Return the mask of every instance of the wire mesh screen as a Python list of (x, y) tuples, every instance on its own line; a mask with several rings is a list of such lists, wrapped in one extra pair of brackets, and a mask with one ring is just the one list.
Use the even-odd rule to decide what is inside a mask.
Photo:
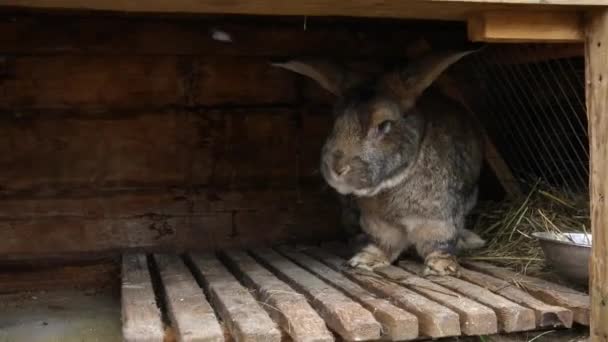
[(473, 56), (466, 65), (468, 77), (477, 87), (467, 95), (468, 100), (515, 176), (524, 188), (539, 181), (572, 193), (588, 192), (589, 158), (587, 124), (585, 101), (585, 77), (584, 58), (580, 56), (580, 47), (574, 46), (519, 45), (515, 46), (495, 46)]

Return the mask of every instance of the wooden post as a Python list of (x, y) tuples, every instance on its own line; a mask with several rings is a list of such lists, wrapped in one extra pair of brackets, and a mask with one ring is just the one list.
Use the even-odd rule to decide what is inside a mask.
[(602, 9), (590, 13), (587, 23), (586, 38), (586, 95), (590, 141), (590, 191), (591, 221), (593, 240), (590, 264), (591, 324), (590, 341), (608, 341), (608, 286), (608, 202), (606, 198), (608, 194), (608, 9)]

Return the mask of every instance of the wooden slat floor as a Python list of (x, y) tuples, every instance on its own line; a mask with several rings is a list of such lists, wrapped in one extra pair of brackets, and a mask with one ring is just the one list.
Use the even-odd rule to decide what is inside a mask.
[(345, 260), (335, 249), (306, 246), (282, 246), (272, 249), (234, 250), (213, 254), (157, 254), (153, 255), (131, 254), (123, 255), (122, 284), (122, 303), (123, 333), (125, 341), (167, 341), (169, 332), (176, 341), (364, 341), (385, 340), (402, 341), (459, 336), (473, 336), (572, 327), (574, 323), (589, 325), (589, 297), (585, 294), (535, 278), (521, 276), (507, 270), (483, 263), (465, 263), (461, 277), (420, 277), (421, 264), (407, 259), (372, 272), (356, 271), (342, 266)]

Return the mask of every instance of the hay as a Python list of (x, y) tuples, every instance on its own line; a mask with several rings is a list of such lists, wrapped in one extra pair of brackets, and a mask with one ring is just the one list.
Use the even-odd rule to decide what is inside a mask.
[(581, 195), (571, 195), (545, 187), (540, 187), (537, 183), (526, 197), (522, 199), (498, 203), (492, 202), (480, 203), (472, 215), (469, 227), (482, 236), (487, 242), (486, 246), (479, 250), (469, 252), (465, 257), (471, 260), (481, 260), (507, 267), (522, 273), (537, 275), (545, 272), (544, 256), (538, 241), (530, 235), (533, 233), (545, 231), (558, 233), (563, 232), (590, 232), (589, 203), (587, 194)]

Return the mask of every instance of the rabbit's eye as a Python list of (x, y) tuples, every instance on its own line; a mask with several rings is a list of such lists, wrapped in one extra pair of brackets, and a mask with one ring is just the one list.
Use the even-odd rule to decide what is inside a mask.
[(385, 120), (378, 125), (378, 133), (382, 135), (387, 134), (390, 130), (392, 126), (393, 122), (389, 120)]

